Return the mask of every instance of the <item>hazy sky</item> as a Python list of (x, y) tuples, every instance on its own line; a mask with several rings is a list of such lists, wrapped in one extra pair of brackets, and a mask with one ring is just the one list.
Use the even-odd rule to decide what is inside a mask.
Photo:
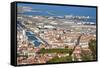
[(25, 13), (28, 14), (37, 15), (50, 16), (50, 15), (53, 16), (57, 16), (70, 15), (83, 16), (87, 16), (94, 17), (95, 19), (96, 15), (96, 8), (94, 7), (95, 8), (89, 7), (83, 7), (69, 6), (62, 6), (56, 5), (58, 6), (54, 5), (45, 5), (41, 4), (43, 5), (37, 4), (30, 4), (26, 3), (28, 4), (24, 3), (17, 3), (17, 6), (30, 7), (32, 8), (31, 11), (29, 11), (26, 9)]

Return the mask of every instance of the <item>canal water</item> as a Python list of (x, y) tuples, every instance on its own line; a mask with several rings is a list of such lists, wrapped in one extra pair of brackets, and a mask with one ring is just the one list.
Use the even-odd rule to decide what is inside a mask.
[[(38, 47), (41, 43), (41, 42), (36, 36), (34, 32), (30, 31), (26, 31), (26, 36), (27, 36), (29, 41), (31, 41), (32, 45), (33, 43), (35, 47)], [(21, 21), (17, 21), (17, 30), (22, 30), (27, 28), (19, 22)]]
[(41, 43), (41, 42), (32, 31), (28, 31), (27, 30), (26, 35), (28, 38), (28, 40), (32, 42), (32, 45), (33, 43), (35, 47), (38, 47)]

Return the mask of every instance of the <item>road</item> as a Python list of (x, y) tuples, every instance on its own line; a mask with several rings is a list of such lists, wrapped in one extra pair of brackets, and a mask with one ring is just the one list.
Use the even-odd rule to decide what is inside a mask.
[(69, 54), (72, 55), (76, 47), (79, 46), (80, 40), (80, 39), (83, 34), (81, 34), (78, 38), (76, 43), (71, 53)]

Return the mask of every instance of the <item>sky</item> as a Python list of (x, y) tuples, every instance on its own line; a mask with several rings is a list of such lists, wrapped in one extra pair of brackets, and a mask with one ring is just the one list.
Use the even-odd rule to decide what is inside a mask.
[(28, 4), (24, 3), (17, 3), (17, 6), (30, 7), (33, 9), (28, 9), (24, 10), (24, 14), (34, 15), (47, 16), (63, 16), (68, 15), (81, 16), (89, 16), (95, 18), (96, 18), (96, 8), (90, 7), (83, 7), (69, 6), (64, 6), (54, 5), (50, 5), (36, 4), (30, 4), (26, 3)]

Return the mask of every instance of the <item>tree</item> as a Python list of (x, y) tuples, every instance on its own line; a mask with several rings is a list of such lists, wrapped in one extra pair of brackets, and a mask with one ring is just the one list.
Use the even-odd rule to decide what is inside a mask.
[(82, 55), (81, 53), (82, 61), (87, 61), (92, 60), (92, 56), (90, 52), (88, 51), (86, 51), (82, 50)]
[(66, 62), (71, 62), (72, 61), (72, 57), (71, 56), (61, 57), (60, 58), (56, 56), (57, 57), (55, 57), (47, 62), (48, 63), (53, 63)]
[(96, 40), (92, 40), (92, 38), (89, 42), (89, 47), (92, 52), (93, 59), (96, 60)]

